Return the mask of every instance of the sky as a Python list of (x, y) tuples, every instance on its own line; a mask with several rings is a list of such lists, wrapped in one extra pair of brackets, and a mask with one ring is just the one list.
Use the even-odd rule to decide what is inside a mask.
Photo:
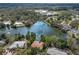
[(0, 0), (0, 3), (78, 3), (79, 1), (79, 0)]

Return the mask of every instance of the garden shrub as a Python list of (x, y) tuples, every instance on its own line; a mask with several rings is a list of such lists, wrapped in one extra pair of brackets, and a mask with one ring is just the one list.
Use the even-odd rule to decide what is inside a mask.
[(62, 48), (67, 48), (67, 41), (63, 39), (61, 39), (56, 36), (45, 36), (47, 37), (43, 37), (42, 41), (45, 42), (47, 47), (51, 47), (52, 45), (58, 48), (64, 49)]

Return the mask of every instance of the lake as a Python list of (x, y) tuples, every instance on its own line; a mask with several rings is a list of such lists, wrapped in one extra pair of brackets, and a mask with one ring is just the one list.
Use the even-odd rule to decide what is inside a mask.
[(56, 32), (56, 29), (52, 28), (42, 21), (37, 21), (36, 23), (32, 25), (30, 29), (27, 27), (23, 27), (13, 28), (9, 27), (11, 28), (5, 27), (5, 28), (0, 30), (0, 35), (5, 34), (5, 33), (8, 34), (13, 35), (18, 34), (26, 36), (29, 31), (32, 32), (34, 32), (36, 35), (36, 39), (38, 40), (42, 39), (39, 37), (42, 35), (55, 35), (61, 38), (66, 39), (67, 37), (66, 38), (67, 34), (65, 33), (60, 34), (57, 30)]

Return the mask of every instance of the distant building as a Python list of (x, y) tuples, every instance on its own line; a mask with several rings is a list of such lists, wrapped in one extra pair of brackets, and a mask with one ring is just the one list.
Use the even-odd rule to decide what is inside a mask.
[(41, 10), (35, 10), (35, 12), (44, 13), (45, 13), (49, 10), (45, 10), (39, 9)]
[(53, 13), (47, 10), (35, 10), (35, 12), (40, 13), (40, 14), (48, 16), (53, 15)]

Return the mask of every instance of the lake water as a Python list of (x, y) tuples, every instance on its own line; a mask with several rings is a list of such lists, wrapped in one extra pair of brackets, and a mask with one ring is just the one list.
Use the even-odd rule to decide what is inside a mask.
[(32, 32), (34, 32), (36, 35), (36, 40), (41, 40), (40, 35), (56, 35), (62, 38), (66, 39), (67, 34), (65, 33), (61, 34), (54, 30), (56, 29), (52, 28), (45, 23), (41, 21), (36, 22), (34, 25), (32, 25), (30, 29), (27, 27), (11, 28), (12, 27), (9, 28), (5, 27), (5, 29), (1, 29), (0, 31), (0, 35), (4, 34), (4, 33), (12, 35), (18, 34), (26, 36), (29, 31)]
[(0, 30), (0, 34), (4, 34), (4, 33), (12, 35), (18, 34), (26, 36), (29, 30), (27, 27), (21, 27), (17, 28), (9, 28), (11, 29), (7, 28)]

